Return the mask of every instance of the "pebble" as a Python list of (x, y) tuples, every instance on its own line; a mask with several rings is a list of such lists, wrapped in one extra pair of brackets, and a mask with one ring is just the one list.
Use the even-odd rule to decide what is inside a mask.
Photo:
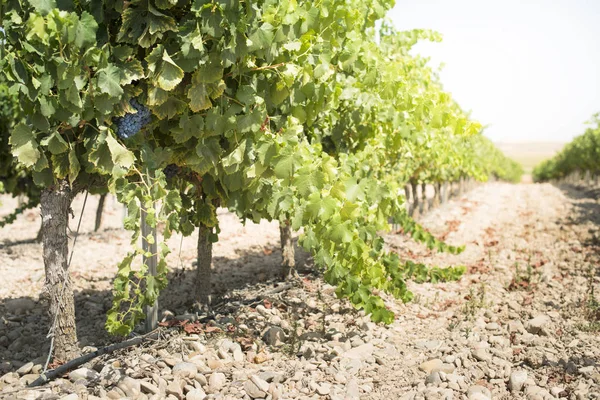
[(25, 375), (31, 372), (34, 366), (34, 363), (32, 362), (28, 362), (15, 371), (20, 375)]
[(79, 398), (78, 394), (74, 393), (72, 393), (65, 396), (60, 397), (60, 400), (79, 400)]
[(69, 379), (74, 382), (80, 379), (82, 379), (90, 381), (97, 380), (100, 378), (100, 374), (94, 370), (87, 368), (80, 368), (75, 370), (74, 370), (69, 373)]
[(24, 314), (35, 309), (36, 307), (36, 302), (31, 299), (27, 298), (19, 298), (17, 299), (11, 299), (4, 302), (4, 306), (7, 313), (10, 314), (19, 315)]
[(172, 369), (172, 375), (187, 378), (194, 378), (198, 372), (197, 366), (193, 363), (189, 362), (183, 362), (175, 365)]
[(207, 393), (212, 394), (219, 392), (220, 389), (224, 386), (226, 382), (226, 378), (225, 374), (217, 372), (216, 372), (212, 374), (208, 380), (208, 388)]
[(277, 326), (274, 326), (269, 328), (263, 335), (262, 339), (267, 345), (272, 346), (280, 346), (285, 342), (286, 338), (285, 331), (281, 328)]
[(322, 384), (318, 385), (317, 384), (316, 391), (317, 393), (322, 396), (326, 396), (326, 395), (330, 394), (331, 390), (331, 386), (329, 383), (323, 382)]
[(426, 384), (438, 385), (443, 382), (440, 376), (440, 373), (436, 371), (434, 371), (428, 375), (425, 382), (426, 382)]
[(204, 400), (207, 396), (205, 392), (200, 388), (195, 388), (187, 392), (186, 396), (186, 400)]
[(346, 385), (345, 400), (356, 400), (360, 399), (360, 389), (358, 384), (356, 380), (355, 379), (351, 379)]
[(520, 392), (528, 377), (527, 371), (520, 371), (516, 371), (511, 373), (509, 378), (508, 387), (511, 392)]
[(342, 357), (349, 359), (363, 360), (372, 356), (374, 349), (373, 343), (366, 343), (346, 351), (342, 355)]
[(251, 381), (261, 390), (265, 392), (267, 392), (269, 390), (269, 386), (268, 382), (260, 378), (259, 376), (255, 375), (251, 375), (250, 378)]
[(261, 390), (252, 380), (247, 380), (244, 384), (244, 390), (248, 396), (249, 396), (254, 399), (263, 398), (266, 396), (266, 391)]
[(547, 328), (550, 321), (549, 317), (545, 315), (540, 315), (526, 322), (525, 328), (529, 333), (534, 334), (547, 336), (548, 334)]
[(467, 392), (467, 396), (469, 400), (474, 400), (491, 399), (491, 393), (489, 389), (483, 386), (477, 385), (475, 385), (468, 388)]
[(141, 385), (139, 381), (130, 377), (125, 376), (118, 382), (117, 387), (123, 391), (126, 395), (133, 398), (137, 398), (141, 393)]
[(148, 394), (156, 394), (160, 393), (160, 389), (158, 387), (151, 383), (146, 381), (140, 380), (139, 383), (140, 383), (140, 387), (142, 392)]
[(495, 322), (491, 322), (491, 323), (486, 324), (486, 329), (491, 331), (495, 331), (500, 329), (500, 328), (499, 324)]
[(435, 370), (439, 370), (443, 365), (443, 362), (439, 359), (431, 359), (433, 360), (426, 361), (419, 365), (419, 369), (427, 373), (430, 373)]
[(491, 361), (492, 358), (490, 354), (483, 348), (478, 348), (474, 350), (473, 350), (472, 354), (475, 359), (479, 361), (488, 362), (486, 361)]

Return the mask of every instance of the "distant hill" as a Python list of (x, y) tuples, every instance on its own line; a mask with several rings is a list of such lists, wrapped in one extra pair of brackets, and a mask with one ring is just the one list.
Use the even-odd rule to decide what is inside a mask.
[(559, 151), (561, 150), (566, 143), (562, 142), (522, 142), (518, 143), (512, 142), (499, 142), (495, 145), (504, 152), (509, 157), (522, 164), (526, 173), (531, 173), (532, 169), (539, 163), (544, 160), (550, 158)]

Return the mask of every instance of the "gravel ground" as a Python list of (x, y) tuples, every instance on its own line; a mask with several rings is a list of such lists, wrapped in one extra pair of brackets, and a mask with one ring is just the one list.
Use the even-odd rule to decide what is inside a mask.
[[(398, 317), (390, 326), (377, 325), (333, 295), (333, 288), (323, 282), (305, 253), (297, 251), (302, 276), (292, 285), (281, 285), (275, 281), (280, 258), (277, 223), (243, 224), (224, 210), (219, 215), (222, 231), (214, 250), (215, 291), (220, 294), (215, 320), (194, 321), (195, 316), (186, 314), (193, 277), (196, 238), (172, 238), (169, 263), (173, 271), (169, 287), (160, 298), (161, 311), (171, 328), (151, 344), (102, 357), (36, 391), (21, 387), (37, 377), (48, 349), (47, 319), (39, 296), (44, 282), (40, 245), (33, 240), (39, 228), (38, 210), (21, 215), (14, 225), (0, 229), (0, 271), (6, 277), (0, 289), (0, 398), (133, 399), (396, 399), (600, 399), (599, 339), (600, 307), (594, 307), (592, 288), (599, 289), (600, 205), (597, 192), (569, 187), (530, 184), (514, 185), (495, 183), (482, 186), (424, 215), (419, 222), (450, 244), (467, 244), (462, 255), (434, 254), (400, 235), (386, 235), (388, 247), (406, 258), (437, 266), (466, 265), (469, 272), (458, 282), (430, 284), (408, 283), (416, 298), (411, 304), (400, 304), (389, 298), (385, 300)], [(122, 208), (109, 200), (102, 232), (92, 233), (97, 197), (88, 199), (71, 269), (76, 289), (76, 310), (80, 343), (85, 352), (114, 341), (103, 331), (103, 315), (110, 305), (110, 288), (117, 261), (128, 250), (128, 233), (120, 229)], [(2, 214), (15, 206), (13, 199), (3, 199)], [(77, 198), (73, 208), (78, 218), (84, 197)]]

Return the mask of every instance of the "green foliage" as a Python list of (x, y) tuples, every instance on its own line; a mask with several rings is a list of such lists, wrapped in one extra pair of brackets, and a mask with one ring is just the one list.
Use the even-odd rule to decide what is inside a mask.
[[(419, 40), (441, 40), (437, 33), (421, 30), (400, 33), (384, 23), (377, 35), (375, 25), (393, 5), (392, 0), (258, 1), (254, 2), (203, 0), (153, 0), (68, 2), (11, 0), (3, 11), (7, 53), (1, 65), (21, 112), (10, 134), (11, 153), (39, 187), (52, 188), (57, 180), (68, 179), (75, 189), (88, 188), (113, 191), (130, 212), (125, 227), (131, 230), (133, 251), (121, 262), (115, 283), (115, 301), (106, 326), (113, 333), (128, 333), (143, 316), (143, 306), (151, 303), (166, 284), (166, 247), (161, 245), (158, 277), (149, 276), (146, 265), (139, 265), (140, 206), (147, 209), (151, 226), (164, 221), (166, 237), (173, 231), (189, 235), (200, 225), (219, 231), (215, 208), (225, 205), (243, 218), (291, 221), (294, 229), (304, 228), (301, 243), (312, 252), (327, 281), (338, 286), (337, 292), (378, 321), (390, 322), (393, 318), (378, 293), (386, 292), (406, 302), (412, 297), (404, 280), (435, 281), (458, 279), (463, 268), (438, 269), (402, 262), (385, 251), (380, 232), (388, 230), (390, 217), (415, 239), (436, 250), (457, 253), (463, 249), (441, 243), (406, 215), (402, 187), (410, 180), (436, 182), (469, 176), (484, 180), (491, 174), (512, 180), (517, 169), (506, 168), (502, 156), (481, 134), (481, 125), (471, 120), (443, 89), (424, 59), (410, 55), (410, 48)], [(152, 110), (152, 122), (130, 139), (118, 139), (112, 119), (131, 111), (130, 98), (136, 98)], [(178, 166), (178, 175), (167, 181), (161, 171), (170, 164)]]
[(556, 155), (552, 158), (541, 163), (533, 169), (533, 175), (534, 181), (539, 182), (562, 179), (572, 174), (578, 174), (582, 177), (584, 173), (589, 172), (596, 177), (600, 172), (600, 112), (593, 115), (584, 134), (578, 136), (569, 143)]

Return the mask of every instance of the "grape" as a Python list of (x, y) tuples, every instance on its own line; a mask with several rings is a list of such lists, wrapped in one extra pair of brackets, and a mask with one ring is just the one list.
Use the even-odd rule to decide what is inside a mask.
[(169, 180), (173, 179), (178, 173), (179, 171), (179, 167), (175, 164), (170, 164), (165, 167), (163, 171), (165, 175), (165, 177)]
[(131, 99), (130, 104), (137, 112), (135, 113), (128, 113), (123, 116), (116, 119), (117, 129), (117, 135), (123, 139), (127, 139), (131, 137), (141, 130), (146, 125), (151, 122), (151, 114), (150, 110), (135, 99)]

